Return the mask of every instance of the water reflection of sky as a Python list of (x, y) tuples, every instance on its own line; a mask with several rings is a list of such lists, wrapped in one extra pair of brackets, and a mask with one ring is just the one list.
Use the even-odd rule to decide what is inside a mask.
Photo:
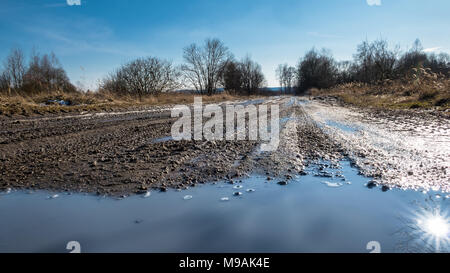
[[(434, 251), (430, 247), (418, 241), (416, 248), (404, 248), (405, 232), (416, 238), (423, 235), (409, 230), (408, 224), (400, 219), (415, 220), (418, 204), (428, 204), (427, 198), (431, 194), (436, 205), (440, 206), (440, 212), (448, 212), (448, 199), (443, 195), (437, 200), (432, 192), (425, 194), (414, 191), (390, 190), (384, 193), (380, 187), (369, 188), (364, 185), (371, 180), (358, 175), (358, 171), (351, 168), (348, 162), (343, 162), (342, 176), (325, 177), (313, 176), (313, 167), (307, 176), (300, 176), (286, 186), (276, 185), (277, 179), (269, 183), (264, 177), (253, 176), (243, 181), (242, 188), (237, 189), (234, 185), (223, 183), (199, 186), (182, 192), (172, 191), (165, 193), (154, 192), (147, 198), (136, 196), (120, 200), (77, 194), (70, 195), (60, 194), (58, 198), (48, 199), (52, 194), (43, 192), (28, 194), (24, 192), (14, 192), (0, 195), (0, 251), (37, 252), (66, 252), (66, 242), (79, 241), (84, 252), (368, 252), (365, 247), (369, 241), (380, 241), (382, 252), (407, 251)], [(341, 183), (341, 187), (328, 187), (329, 183)], [(236, 191), (242, 192), (242, 196), (233, 196)], [(255, 192), (246, 192), (253, 188)], [(189, 194), (192, 198), (183, 198)], [(226, 197), (228, 201), (220, 200)]]

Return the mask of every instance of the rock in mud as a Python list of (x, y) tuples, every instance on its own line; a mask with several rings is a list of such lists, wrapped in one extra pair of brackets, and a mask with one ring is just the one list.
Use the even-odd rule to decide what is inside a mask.
[(367, 186), (367, 188), (371, 189), (377, 186), (375, 182), (373, 181), (369, 181), (371, 182), (368, 182), (366, 186)]
[(299, 174), (302, 176), (306, 176), (307, 174), (307, 172), (306, 172), (302, 170), (301, 172), (300, 170)]
[(136, 194), (143, 195), (147, 194), (149, 192), (146, 190), (141, 189), (137, 191), (136, 190)]

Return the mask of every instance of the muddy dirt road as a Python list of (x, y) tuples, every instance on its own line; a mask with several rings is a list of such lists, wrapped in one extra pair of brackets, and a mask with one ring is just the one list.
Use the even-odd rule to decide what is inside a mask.
[[(341, 158), (348, 157), (362, 174), (373, 177), (373, 184), (384, 185), (386, 189), (396, 187), (450, 192), (450, 123), (448, 119), (427, 114), (410, 111), (380, 112), (342, 107), (334, 99), (316, 98), (275, 97), (260, 100), (233, 102), (228, 103), (247, 105), (278, 104), (280, 108), (280, 141), (277, 151), (261, 153), (259, 141), (175, 141), (171, 139), (171, 126), (177, 120), (170, 117), (171, 107), (154, 107), (137, 111), (19, 119), (0, 118), (0, 190), (16, 189), (42, 189), (75, 192), (89, 192), (118, 196), (145, 192), (152, 189), (184, 188), (225, 179), (232, 183), (254, 173), (264, 174), (269, 179), (282, 176), (287, 184), (292, 176), (304, 174), (305, 167), (314, 162), (322, 162), (331, 166), (338, 165)], [(314, 175), (326, 177), (331, 175), (318, 168)]]

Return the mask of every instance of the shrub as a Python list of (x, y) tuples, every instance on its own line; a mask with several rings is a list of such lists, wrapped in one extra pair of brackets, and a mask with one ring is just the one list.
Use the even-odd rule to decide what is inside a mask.
[(332, 86), (336, 83), (337, 73), (338, 72), (336, 66), (334, 59), (328, 51), (324, 49), (320, 52), (318, 52), (314, 49), (311, 49), (303, 58), (300, 62), (297, 67), (297, 72), (298, 90), (301, 94), (310, 88), (316, 87), (320, 89), (323, 88), (328, 88)]
[(104, 79), (101, 88), (117, 95), (136, 95), (140, 98), (145, 95), (155, 95), (176, 89), (179, 85), (179, 74), (178, 70), (174, 68), (171, 62), (154, 57), (149, 57), (147, 58), (139, 58), (124, 65)]

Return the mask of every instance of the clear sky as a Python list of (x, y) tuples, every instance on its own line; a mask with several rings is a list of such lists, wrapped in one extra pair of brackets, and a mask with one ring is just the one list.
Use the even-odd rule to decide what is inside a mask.
[(216, 0), (41, 0), (0, 0), (0, 58), (4, 59), (11, 47), (21, 47), (28, 55), (33, 48), (42, 53), (53, 51), (62, 63), (73, 83), (81, 82), (85, 87), (95, 88), (99, 79), (120, 65), (136, 57), (156, 56), (172, 60), (177, 64), (182, 62), (182, 48), (194, 42), (201, 43), (209, 36), (222, 39), (238, 59), (248, 54), (262, 65), (269, 86), (278, 86), (275, 75), (276, 66), (281, 63), (296, 64), (301, 56), (310, 48), (328, 47), (338, 60), (351, 59), (358, 43), (366, 39), (372, 40), (382, 37), (405, 50), (419, 37), (427, 51), (450, 51), (450, 0), (444, 0)]

